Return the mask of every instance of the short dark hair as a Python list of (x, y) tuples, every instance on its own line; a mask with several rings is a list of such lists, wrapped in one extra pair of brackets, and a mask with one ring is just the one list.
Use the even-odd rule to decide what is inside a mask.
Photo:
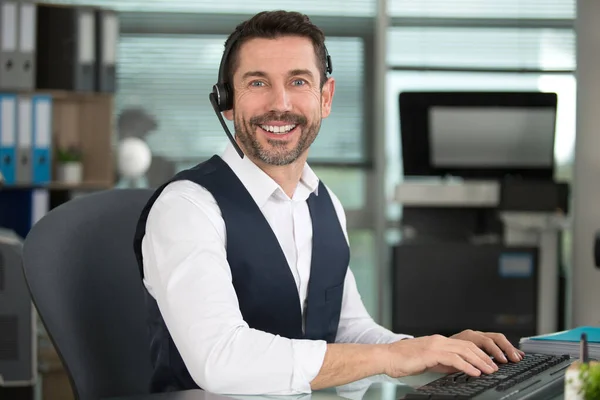
[(238, 35), (235, 42), (230, 50), (229, 56), (225, 66), (227, 79), (232, 83), (233, 79), (233, 74), (237, 66), (239, 51), (242, 44), (246, 41), (255, 38), (261, 38), (274, 39), (285, 36), (299, 36), (308, 38), (312, 41), (321, 77), (320, 82), (321, 88), (327, 80), (326, 69), (327, 71), (327, 53), (325, 45), (325, 36), (322, 30), (311, 22), (308, 16), (298, 12), (294, 12), (278, 10), (276, 11), (264, 11), (257, 14), (251, 18), (239, 24), (234, 31), (227, 39), (225, 43), (226, 48), (229, 46), (234, 35)]

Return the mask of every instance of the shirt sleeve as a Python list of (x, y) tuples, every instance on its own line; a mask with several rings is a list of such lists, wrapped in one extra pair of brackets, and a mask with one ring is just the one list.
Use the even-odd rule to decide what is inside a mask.
[(144, 283), (150, 293), (156, 300), (166, 325), (192, 378), (202, 388), (211, 392), (225, 394), (265, 394), (282, 395), (311, 393), (310, 383), (319, 372), (327, 349), (326, 341), (301, 340), (289, 339), (250, 328), (241, 314), (226, 256), (225, 227), (219, 208), (209, 191), (192, 182), (180, 181), (168, 185), (154, 204), (149, 214), (142, 249), (144, 260)]
[[(375, 344), (389, 343), (404, 339), (413, 338), (413, 336), (404, 334), (397, 334), (376, 323), (369, 314), (365, 307), (358, 289), (354, 275), (350, 268), (348, 268), (344, 284), (344, 290), (342, 307), (336, 340), (337, 343), (352, 343)], [(342, 204), (334, 193), (328, 189), (346, 239), (348, 242), (348, 237), (345, 214)]]
[(396, 341), (413, 337), (414, 336), (403, 334), (397, 334), (376, 323), (369, 314), (364, 305), (361, 297), (358, 291), (354, 275), (350, 269), (348, 269), (344, 285), (344, 291), (341, 315), (336, 338), (336, 342), (341, 343), (355, 343), (374, 344), (391, 343)]

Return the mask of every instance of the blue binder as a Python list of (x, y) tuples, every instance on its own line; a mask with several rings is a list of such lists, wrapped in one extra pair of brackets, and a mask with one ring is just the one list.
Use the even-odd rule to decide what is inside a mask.
[(4, 184), (9, 185), (14, 184), (16, 180), (16, 137), (17, 131), (16, 127), (17, 115), (17, 95), (0, 93), (0, 172), (4, 179)]
[(32, 184), (48, 184), (51, 180), (52, 152), (52, 97), (49, 95), (34, 95), (32, 98), (32, 150), (33, 154), (32, 171)]
[(536, 336), (530, 338), (531, 340), (546, 341), (554, 341), (575, 342), (579, 342), (581, 339), (581, 334), (586, 332), (588, 343), (600, 343), (600, 327), (588, 326), (581, 326), (573, 329), (549, 334)]

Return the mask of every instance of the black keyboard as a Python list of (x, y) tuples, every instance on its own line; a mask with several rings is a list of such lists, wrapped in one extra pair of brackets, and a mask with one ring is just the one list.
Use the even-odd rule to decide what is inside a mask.
[(475, 398), (479, 399), (522, 398), (530, 398), (525, 395), (541, 394), (544, 389), (561, 390), (564, 384), (564, 371), (572, 362), (568, 355), (559, 356), (535, 354), (526, 354), (521, 362), (515, 363), (497, 363), (499, 370), (491, 374), (483, 374), (478, 377), (473, 377), (461, 372), (447, 375), (437, 379), (405, 395), (402, 399), (418, 399), (422, 400), (449, 399), (459, 400)]

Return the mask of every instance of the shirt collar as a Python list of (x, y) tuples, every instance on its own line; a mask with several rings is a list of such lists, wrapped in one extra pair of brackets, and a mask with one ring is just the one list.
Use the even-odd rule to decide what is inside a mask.
[[(242, 159), (236, 151), (232, 144), (228, 143), (222, 157), (244, 185), (258, 206), (262, 208), (272, 195), (278, 191), (284, 195), (280, 186), (251, 160), (246, 156)], [(305, 163), (299, 184), (296, 190), (297, 194), (301, 195), (299, 191), (301, 184), (306, 190), (301, 191), (305, 194), (302, 200), (306, 200), (311, 193), (318, 195), (319, 180), (317, 176), (307, 163)]]

